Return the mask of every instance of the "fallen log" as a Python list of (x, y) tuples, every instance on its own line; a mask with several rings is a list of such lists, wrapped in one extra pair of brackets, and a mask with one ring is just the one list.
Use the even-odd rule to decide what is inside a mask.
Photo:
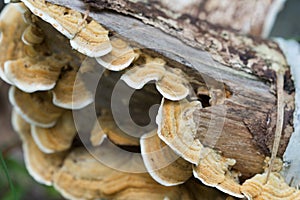
[[(86, 4), (80, 1), (75, 1), (71, 3), (64, 1), (50, 1), (84, 12), (88, 5), (98, 9), (90, 11), (90, 16), (98, 21), (107, 28), (117, 33), (128, 41), (137, 45), (141, 48), (148, 48), (170, 60), (174, 66), (184, 69), (187, 74), (199, 81), (194, 85), (195, 89), (205, 83), (205, 79), (211, 81), (216, 85), (221, 84), (228, 95), (222, 101), (221, 105), (210, 105), (200, 111), (202, 131), (198, 130), (198, 138), (206, 138), (205, 145), (211, 146), (220, 151), (226, 156), (237, 160), (235, 167), (246, 177), (250, 177), (255, 174), (263, 171), (265, 157), (270, 155), (274, 138), (274, 134), (276, 123), (276, 93), (274, 84), (276, 80), (276, 73), (274, 69), (278, 66), (288, 68), (285, 58), (277, 44), (271, 41), (241, 35), (233, 31), (222, 29), (211, 24), (204, 20), (194, 19), (190, 15), (185, 18), (174, 19), (166, 15), (158, 8), (146, 6), (145, 2), (134, 3), (120, 0), (121, 1), (87, 1)], [(280, 145), (279, 156), (283, 154), (293, 130), (293, 114), (294, 108), (293, 85), (290, 79), (290, 73), (288, 69), (285, 74), (285, 99), (286, 103), (283, 134)], [(208, 136), (204, 130), (208, 130), (211, 119), (222, 118), (222, 108), (226, 108), (223, 131), (215, 144), (214, 135)], [(210, 52), (216, 63), (207, 58), (203, 50)], [(201, 73), (196, 73), (195, 70)]]

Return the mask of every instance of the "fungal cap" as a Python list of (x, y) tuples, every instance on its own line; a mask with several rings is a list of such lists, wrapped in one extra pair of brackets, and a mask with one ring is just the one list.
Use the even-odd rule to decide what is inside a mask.
[(57, 120), (61, 115), (63, 111), (62, 109), (57, 107), (52, 104), (52, 95), (47, 92), (39, 92), (31, 94), (25, 93), (13, 86), (9, 89), (9, 99), (15, 110), (20, 115), (24, 118), (26, 122), (30, 123), (31, 125), (35, 125), (40, 127), (47, 128), (53, 127), (56, 123)]
[(71, 111), (67, 111), (58, 119), (57, 123), (54, 127), (50, 128), (42, 128), (37, 126), (31, 125), (31, 133), (34, 140), (40, 150), (47, 154), (52, 153), (64, 151), (69, 149), (76, 134), (76, 130)]
[(203, 148), (203, 146), (199, 140), (194, 138), (194, 135), (196, 135), (197, 129), (197, 122), (193, 114), (197, 110), (202, 108), (201, 102), (197, 101), (189, 102), (187, 100), (183, 100), (178, 102), (174, 102), (167, 100), (163, 99), (159, 109), (156, 121), (158, 125), (158, 136), (170, 147), (179, 155), (184, 159), (194, 164), (198, 164), (199, 162), (201, 151)]
[(166, 145), (157, 135), (157, 130), (144, 135), (140, 138), (141, 152), (144, 163), (148, 171), (152, 178), (162, 185), (167, 186), (172, 186), (181, 184), (187, 181), (192, 175), (192, 164), (186, 161), (175, 154), (173, 150)]

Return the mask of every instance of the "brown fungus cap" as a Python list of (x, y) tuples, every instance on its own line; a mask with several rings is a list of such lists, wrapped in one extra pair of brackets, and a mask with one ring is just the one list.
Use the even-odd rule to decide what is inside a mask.
[(197, 121), (194, 120), (193, 114), (197, 109), (201, 109), (201, 102), (197, 101), (189, 102), (187, 100), (183, 100), (178, 102), (174, 102), (167, 100), (163, 99), (156, 119), (158, 126), (158, 134), (161, 139), (179, 155), (186, 160), (194, 164), (198, 164), (200, 159), (201, 149), (202, 151), (203, 146), (199, 140), (194, 138), (197, 130)]
[(45, 21), (49, 23), (55, 28), (69, 39), (70, 39), (70, 43), (73, 48), (81, 53), (86, 55), (90, 57), (99, 57), (108, 54), (112, 49), (108, 35), (109, 32), (100, 25), (100, 24), (93, 20), (87, 21), (84, 15), (79, 12), (73, 10), (65, 7), (49, 3), (42, 0), (23, 0), (24, 4), (37, 16), (41, 18)]
[(177, 186), (175, 187), (165, 187), (155, 182), (148, 174), (138, 173), (128, 173), (117, 171), (106, 166), (97, 160), (88, 152), (84, 149), (80, 148), (72, 151), (68, 157), (66, 158), (62, 167), (55, 175), (54, 180), (54, 186), (65, 198), (72, 199), (98, 199), (102, 198), (109, 199), (132, 199), (130, 200), (147, 199), (151, 200), (156, 199), (173, 199), (171, 200), (192, 199), (184, 187)]
[(121, 78), (126, 84), (135, 89), (140, 89), (146, 84), (151, 81), (155, 81), (157, 90), (167, 99), (175, 101), (181, 100), (188, 96), (190, 91), (187, 85), (187, 81), (184, 77), (184, 73), (180, 69), (176, 69), (172, 68), (166, 66), (166, 61), (160, 58), (153, 58), (146, 55), (145, 64), (140, 65), (136, 65), (129, 69)]
[[(49, 23), (60, 32), (68, 38), (71, 39), (76, 35), (85, 24), (85, 21), (80, 13), (64, 7), (49, 3), (43, 0), (22, 0), (25, 5), (30, 9), (32, 13), (41, 18), (45, 21)], [(82, 23), (81, 27), (78, 25)]]
[(175, 101), (181, 100), (185, 98), (189, 95), (190, 91), (188, 86), (188, 82), (185, 78), (183, 73), (182, 70), (173, 68), (167, 68), (167, 70), (163, 78), (156, 83), (156, 87), (159, 92), (167, 99)]
[(81, 53), (90, 57), (98, 57), (103, 56), (111, 52), (112, 48), (108, 35), (109, 32), (105, 29), (98, 23), (96, 21), (92, 20), (92, 21), (88, 23), (86, 27), (81, 30), (70, 42), (73, 48)]
[(181, 184), (187, 181), (192, 175), (192, 164), (186, 161), (175, 154), (173, 150), (169, 147), (159, 138), (157, 134), (157, 130), (144, 135), (142, 137), (140, 140), (142, 157), (149, 174), (150, 174), (152, 178), (162, 185), (167, 186), (172, 186)]
[(164, 67), (166, 63), (163, 59), (157, 58), (152, 58), (146, 55), (146, 59), (145, 64), (141, 65), (136, 65), (131, 68), (123, 75), (122, 75), (121, 79), (126, 82), (126, 84), (135, 89), (140, 89), (144, 87), (148, 82), (153, 81), (157, 81), (161, 79), (164, 75), (166, 71), (165, 67)]
[(42, 43), (44, 39), (44, 34), (42, 30), (38, 27), (34, 25), (29, 25), (25, 30), (23, 33), (22, 37), (22, 41), (27, 45), (37, 45)]
[(216, 152), (212, 149), (208, 148), (203, 148), (201, 154), (201, 158), (198, 165), (194, 166), (194, 171), (193, 169), (194, 176), (198, 179), (204, 184), (208, 186), (215, 187), (223, 192), (235, 197), (241, 198), (245, 197), (240, 193), (240, 185), (238, 181), (238, 173), (234, 172), (231, 172), (231, 167), (237, 162), (233, 159), (225, 158)]
[(79, 69), (74, 67), (69, 69), (63, 70), (57, 83), (55, 87), (52, 92), (53, 92), (53, 104), (59, 107), (61, 107), (67, 109), (80, 109), (84, 107), (85, 107), (93, 102), (93, 96), (91, 92), (86, 88), (85, 84), (77, 70), (77, 69)]
[(28, 57), (17, 59), (19, 60), (6, 61), (4, 66), (6, 75), (13, 84), (20, 89), (25, 92), (30, 93), (37, 91), (44, 91), (53, 89), (59, 76), (62, 68), (70, 61), (71, 57), (67, 55), (63, 54), (54, 54), (50, 56), (40, 56), (32, 58)]
[(14, 107), (17, 113), (21, 115), (25, 120), (32, 125), (35, 125), (40, 127), (47, 128), (53, 127), (56, 123), (57, 119), (60, 117), (64, 110), (53, 105), (52, 100), (52, 95), (48, 92), (38, 92), (30, 94), (23, 92), (15, 87), (12, 86), (9, 91), (9, 99), (11, 103)]
[(200, 140), (194, 137), (198, 127), (197, 122), (194, 116), (194, 112), (201, 108), (201, 103), (197, 101), (188, 102), (186, 99), (178, 102), (174, 102), (166, 100), (163, 100), (157, 117), (158, 129), (158, 136), (165, 142), (179, 155), (186, 160), (194, 164), (195, 164), (193, 172), (195, 177), (202, 181), (206, 185), (218, 188), (220, 190), (236, 197), (242, 198), (243, 196), (240, 192), (240, 186), (238, 182), (238, 173), (231, 172), (231, 166), (235, 165), (235, 160), (224, 158), (212, 149), (206, 148), (201, 144)]
[(1, 34), (0, 38), (0, 75), (1, 79), (8, 83), (12, 83), (6, 76), (4, 72), (4, 65), (7, 60), (14, 60), (20, 58), (24, 58), (25, 54), (22, 50), (25, 45), (21, 39), (22, 35), (28, 24), (27, 25), (22, 17), (22, 13), (19, 11), (18, 7), (23, 6), (19, 4), (8, 4), (2, 11), (0, 17), (0, 30)]
[(47, 185), (52, 185), (52, 181), (53, 175), (59, 168), (62, 163), (64, 158), (65, 158), (66, 152), (57, 153), (53, 154), (46, 154), (41, 151), (40, 150), (35, 143), (31, 135), (30, 130), (30, 126), (21, 116), (16, 113), (18, 112), (13, 112), (12, 117), (12, 123), (14, 128), (20, 136), (22, 140), (24, 157), (26, 167), (30, 175), (38, 182)]
[(254, 177), (245, 181), (241, 187), (241, 192), (250, 200), (258, 200), (262, 199), (273, 200), (296, 200), (300, 199), (300, 191), (288, 185), (280, 174), (276, 172), (271, 172), (270, 175), (269, 179), (266, 183), (267, 175), (267, 173), (254, 175)]
[(71, 111), (67, 111), (58, 119), (57, 123), (54, 127), (50, 128), (42, 128), (37, 126), (31, 125), (31, 133), (34, 140), (36, 144), (42, 152), (47, 153), (51, 153), (64, 151), (69, 149), (76, 134), (76, 129), (72, 115)]
[(138, 54), (134, 52), (133, 48), (126, 42), (124, 40), (117, 38), (113, 38), (112, 40), (111, 38), (112, 51), (108, 54), (104, 56), (97, 58), (96, 57), (97, 62), (103, 66), (104, 67), (112, 71), (120, 71), (130, 66), (133, 61), (138, 57)]
[(129, 135), (124, 132), (117, 126), (111, 113), (107, 111), (102, 111), (100, 116), (98, 117), (98, 121), (95, 122), (93, 129), (91, 133), (91, 139), (90, 137), (91, 143), (95, 146), (100, 145), (103, 141), (105, 137), (106, 137), (115, 144), (119, 145), (132, 146), (139, 146), (139, 139), (135, 137)]

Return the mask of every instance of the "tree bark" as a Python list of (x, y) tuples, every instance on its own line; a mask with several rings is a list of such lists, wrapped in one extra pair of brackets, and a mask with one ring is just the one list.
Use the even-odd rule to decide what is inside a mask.
[[(196, 136), (206, 145), (220, 151), (225, 157), (237, 159), (237, 164), (233, 167), (242, 173), (243, 177), (247, 178), (263, 171), (265, 157), (270, 155), (274, 138), (276, 122), (276, 107), (277, 103), (275, 87), (276, 79), (276, 67), (288, 68), (285, 57), (276, 43), (266, 40), (239, 34), (229, 29), (225, 29), (187, 14), (182, 15), (176, 18), (171, 14), (167, 14), (161, 9), (146, 1), (135, 3), (123, 0), (104, 0), (83, 2), (79, 0), (68, 1), (62, 0), (50, 0), (50, 2), (66, 6), (84, 13), (89, 6), (93, 7), (89, 15), (114, 33), (125, 39), (139, 48), (146, 49), (153, 54), (163, 56), (172, 66), (181, 68), (189, 75), (189, 79), (196, 91), (201, 89), (208, 90), (208, 94), (199, 92), (199, 99), (202, 95), (210, 96), (212, 101), (214, 93), (214, 86), (220, 86), (224, 88), (226, 96), (202, 109), (198, 116), (201, 120), (198, 132)], [(286, 102), (283, 133), (279, 153), (279, 157), (283, 154), (293, 131), (294, 87), (288, 69), (285, 74), (285, 98)], [(207, 135), (207, 130), (213, 125), (211, 120), (225, 119), (221, 133), (216, 140), (215, 135)], [(205, 51), (209, 52), (215, 62), (210, 59)]]

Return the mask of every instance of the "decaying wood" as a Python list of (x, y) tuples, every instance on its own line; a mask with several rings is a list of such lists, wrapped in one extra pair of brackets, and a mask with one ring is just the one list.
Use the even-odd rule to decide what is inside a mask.
[(299, 188), (300, 182), (300, 157), (298, 156), (298, 152), (300, 141), (300, 75), (300, 70), (299, 66), (300, 58), (300, 44), (295, 41), (291, 40), (285, 40), (281, 38), (277, 38), (276, 40), (284, 52), (287, 58), (287, 60), (291, 68), (291, 73), (294, 80), (295, 90), (295, 104), (294, 121), (293, 119), (294, 125), (294, 132), (291, 137), (289, 143), (283, 156), (283, 159), (285, 163), (283, 174), (285, 178), (287, 183), (288, 183), (292, 186)]
[[(179, 17), (172, 13), (166, 13), (165, 9), (156, 6), (147, 1), (109, 0), (102, 0), (98, 1), (88, 0), (84, 3), (80, 0), (70, 3), (64, 0), (49, 0), (49, 2), (55, 3), (76, 9), (84, 12), (90, 6), (97, 9), (89, 15), (103, 24), (115, 31), (121, 33), (136, 32), (135, 28), (144, 28), (142, 27), (136, 27), (132, 30), (125, 28), (130, 28), (125, 18), (119, 22), (107, 21), (104, 17), (101, 21), (100, 14), (104, 16), (105, 12), (98, 13), (101, 10), (112, 10), (122, 14), (133, 16), (134, 18), (141, 19), (144, 23), (152, 25), (179, 39), (188, 45), (196, 48), (210, 52), (213, 58), (217, 61), (229, 67), (255, 75), (265, 80), (275, 82), (276, 76), (274, 69), (280, 67), (287, 67), (286, 61), (280, 49), (276, 43), (269, 40), (263, 40), (259, 38), (251, 37), (246, 37), (233, 30), (224, 28), (200, 19), (195, 18), (191, 15), (186, 14)], [(286, 79), (286, 90), (290, 92), (294, 90), (292, 80)], [(288, 70), (284, 76), (290, 76)]]
[[(221, 1), (217, 0), (190, 0), (186, 1), (178, 0), (178, 2), (188, 2), (189, 7), (180, 9), (182, 12), (182, 9), (185, 14), (189, 14), (196, 18), (198, 18), (223, 27), (235, 29), (244, 33), (250, 33), (253, 35), (262, 36), (266, 36), (268, 35), (273, 24), (275, 18), (278, 12), (281, 8), (285, 0), (267, 0), (251, 1), (229, 0), (225, 0)], [(171, 9), (175, 11), (177, 7), (178, 3), (170, 3), (174, 1), (167, 0), (163, 0), (162, 3), (164, 5), (168, 4)], [(172, 9), (173, 5), (175, 8)]]
[[(148, 0), (128, 0), (131, 2), (143, 4), (147, 3), (160, 10), (165, 14), (174, 18), (177, 19), (187, 16), (207, 21), (219, 27), (234, 29), (237, 31), (244, 33), (248, 33), (259, 36), (267, 36), (269, 33), (275, 18), (285, 1), (283, 0), (267, 0), (251, 1), (229, 0), (224, 0), (220, 2), (219, 0)], [(93, 2), (92, 0), (87, 2)]]
[[(88, 5), (99, 8), (90, 12), (90, 16), (110, 30), (117, 33), (128, 41), (141, 48), (150, 48), (152, 53), (157, 53), (164, 57), (172, 66), (181, 68), (188, 74), (195, 91), (199, 87), (205, 85), (205, 80), (216, 86), (221, 85), (226, 89), (226, 98), (201, 110), (199, 114), (200, 124), (197, 136), (204, 144), (222, 152), (225, 157), (237, 159), (237, 163), (233, 168), (240, 171), (245, 178), (263, 172), (264, 158), (270, 155), (274, 138), (276, 123), (276, 109), (277, 101), (273, 83), (276, 83), (276, 69), (287, 67), (286, 60), (276, 43), (251, 37), (240, 35), (233, 31), (222, 29), (203, 20), (194, 18), (188, 15), (184, 15), (176, 19), (144, 1), (136, 3), (123, 0), (115, 0), (87, 1), (86, 4), (78, 0), (74, 1), (50, 0), (51, 2), (66, 6), (84, 13)], [(288, 70), (285, 74), (285, 87), (284, 96), (286, 105), (284, 113), (283, 137), (280, 144), (279, 155), (282, 156), (293, 130), (292, 125), (294, 105), (293, 93), (294, 89)], [(218, 139), (215, 134), (207, 135), (207, 130), (211, 127), (218, 126), (218, 119), (224, 125)], [(208, 51), (217, 63), (211, 62), (204, 50)], [(215, 91), (213, 87), (208, 87), (209, 93), (212, 98)], [(110, 9), (110, 11), (100, 9), (105, 9)], [(212, 121), (217, 123), (212, 125)], [(201, 74), (197, 73), (196, 68)]]
[(221, 1), (217, 0), (179, 0), (175, 1), (167, 0), (157, 1), (149, 0), (150, 3), (156, 3), (161, 2), (161, 6), (178, 13), (187, 14), (192, 16), (198, 19), (205, 20), (213, 24), (226, 28), (232, 28), (243, 33), (249, 33), (253, 35), (262, 36), (268, 36), (270, 30), (279, 11), (282, 7), (285, 1), (283, 0), (267, 0), (251, 1), (229, 0), (225, 0)]

